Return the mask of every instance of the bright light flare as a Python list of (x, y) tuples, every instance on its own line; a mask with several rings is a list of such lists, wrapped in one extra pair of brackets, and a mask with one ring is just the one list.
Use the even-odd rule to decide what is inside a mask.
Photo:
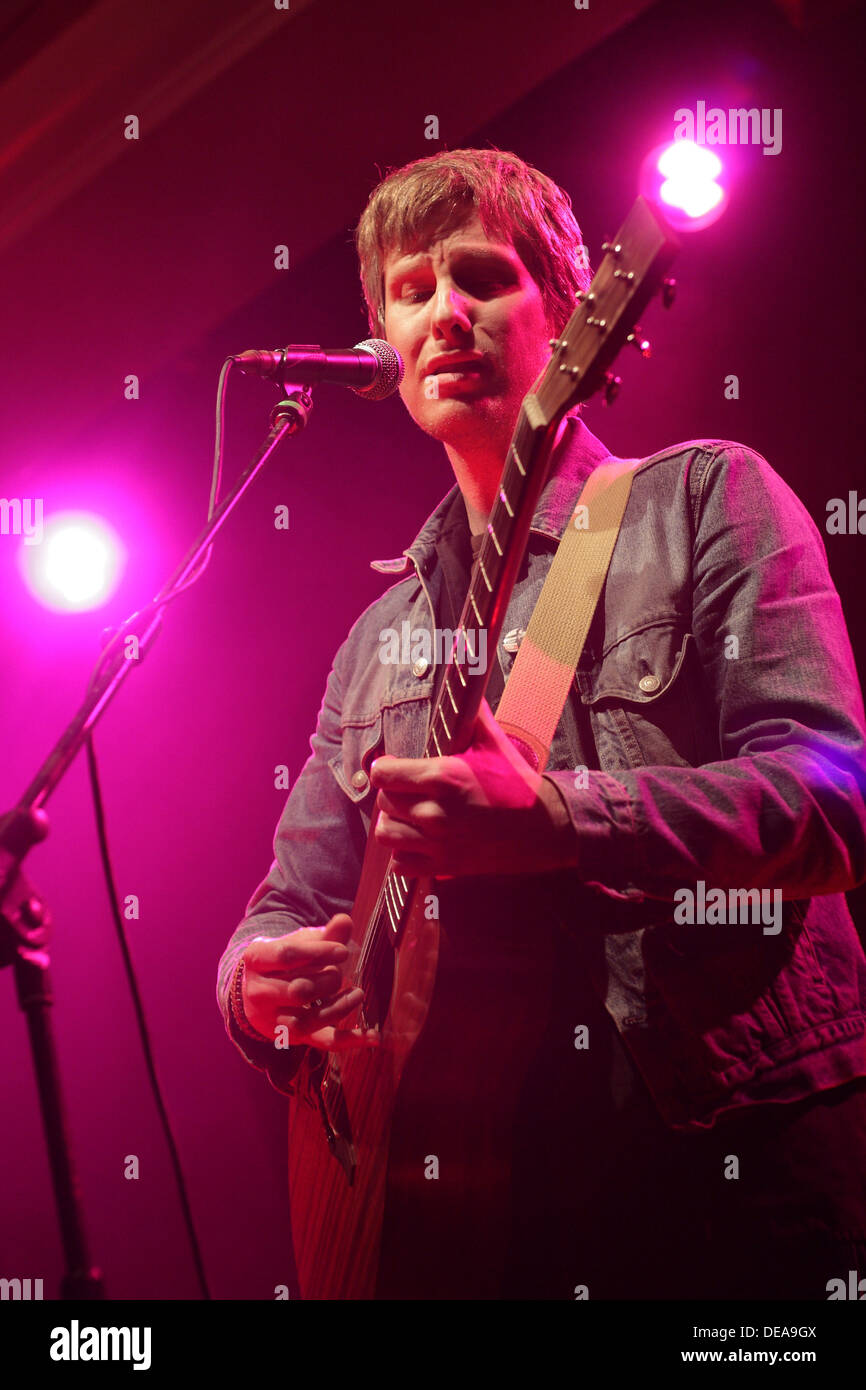
[(715, 181), (722, 170), (721, 162), (715, 154), (705, 148), (681, 139), (667, 148), (658, 161), (657, 167), (664, 178), (659, 195), (668, 206), (681, 209), (691, 218), (701, 218), (717, 206), (723, 196), (723, 190)]
[(53, 515), (45, 523), (41, 544), (21, 547), (19, 561), (27, 587), (43, 606), (60, 611), (83, 611), (95, 609), (106, 603), (116, 591), (126, 559), (125, 551), (117, 535), (105, 520), (91, 513), (70, 512)]
[(724, 171), (719, 157), (704, 146), (685, 139), (679, 139), (653, 150), (644, 162), (641, 177), (641, 191), (650, 199), (664, 204), (666, 217), (676, 229), (687, 231), (699, 230), (715, 221), (727, 204), (727, 191), (717, 181)]

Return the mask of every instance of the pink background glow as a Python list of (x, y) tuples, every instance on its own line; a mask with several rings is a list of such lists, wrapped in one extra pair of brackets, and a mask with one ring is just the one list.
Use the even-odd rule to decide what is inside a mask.
[[(0, 803), (13, 804), (79, 703), (105, 628), (148, 600), (175, 566), (207, 513), (216, 375), (228, 353), (289, 342), (347, 346), (367, 335), (350, 233), (380, 169), (448, 147), (499, 145), (536, 164), (569, 189), (594, 260), (631, 205), (646, 150), (671, 137), (674, 110), (697, 102), (784, 108), (784, 152), (770, 159), (754, 147), (722, 151), (734, 195), (723, 219), (685, 244), (674, 271), (681, 289), (673, 314), (653, 305), (643, 321), (654, 358), (620, 360), (624, 388), (613, 411), (591, 403), (586, 422), (620, 455), (647, 454), (676, 440), (707, 436), (740, 439), (762, 452), (802, 498), (822, 532), (827, 500), (862, 486), (862, 324), (847, 313), (862, 275), (859, 232), (841, 284), (838, 239), (852, 226), (852, 162), (861, 158), (845, 93), (858, 89), (844, 21), (802, 34), (769, 1), (703, 8), (679, 1), (612, 9), (634, 20), (615, 32), (553, 0), (532, 6), (533, 54), (517, 22), (481, 23), (465, 4), (443, 3), (422, 40), (405, 28), (402, 4), (371, 1), (362, 24), (356, 4), (302, 5), (266, 38), (216, 71), (172, 109), (142, 110), (143, 139), (117, 148), (35, 222), (13, 181), (45, 118), (59, 141), (68, 130), (63, 83), (28, 89), (21, 46), (5, 53), (19, 112), (33, 104), (0, 185), (18, 195), (0, 263), (6, 322), (0, 494), (43, 497), (45, 511), (86, 508), (110, 519), (128, 555), (115, 597), (102, 609), (70, 614), (45, 610), (22, 587), (11, 537), (0, 537)], [(271, 859), (271, 841), (285, 793), (274, 789), (274, 765), (301, 770), (332, 656), (356, 616), (388, 583), (367, 562), (400, 554), (453, 481), (444, 451), (414, 427), (397, 396), (377, 406), (322, 385), (306, 434), (282, 447), (222, 535), (202, 582), (171, 607), (158, 642), (97, 728), (95, 739), (119, 893), (140, 896), (141, 920), (126, 923), (214, 1296), (265, 1300), (292, 1277), (286, 1196), (285, 1103), (227, 1042), (214, 998), (217, 960)], [(112, 1298), (197, 1299), (198, 1292), (165, 1147), (151, 1100), (102, 881), (85, 760), (81, 756), (50, 803), (51, 837), (30, 856), (29, 872), (53, 910), (57, 1035), (89, 1236)], [(24, 1024), (8, 970), (0, 974), (2, 1092), (0, 1275), (41, 1278), (53, 1298), (62, 1267)], [(268, 386), (236, 376), (229, 387), (225, 479), (232, 478), (259, 445), (274, 396)], [(80, 100), (103, 133), (133, 105), (120, 75), (113, 90), (96, 83), (122, 39), (97, 28)], [(862, 538), (826, 538), (857, 652), (863, 653)], [(422, 138), (426, 112), (440, 114), (442, 141)], [(288, 243), (292, 269), (275, 272), (272, 247)], [(32, 51), (43, 56), (65, 40), (55, 26)], [(123, 400), (126, 374), (141, 375), (141, 400)], [(123, 1180), (126, 1155), (140, 1156), (141, 1179)], [(290, 507), (290, 530), (273, 529), (276, 505)], [(740, 400), (724, 399), (723, 380), (738, 375)], [(573, 26), (597, 24), (592, 48)]]

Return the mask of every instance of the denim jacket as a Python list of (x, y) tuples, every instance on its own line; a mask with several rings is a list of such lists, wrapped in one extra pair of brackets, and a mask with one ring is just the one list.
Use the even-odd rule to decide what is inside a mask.
[[(721, 1112), (759, 1103), (792, 1101), (866, 1074), (866, 961), (843, 894), (866, 879), (866, 746), (863, 704), (845, 623), (818, 529), (792, 491), (761, 456), (735, 442), (696, 439), (638, 462), (619, 537), (569, 699), (591, 731), (593, 766), (576, 767), (575, 721), (562, 717), (544, 775), (557, 786), (578, 836), (580, 866), (556, 874), (564, 925), (599, 936), (602, 965), (592, 981), (666, 1122), (674, 1128), (708, 1127)], [(375, 797), (368, 775), (371, 759), (383, 752), (422, 757), (436, 672), (423, 663), (383, 664), (379, 657), (383, 629), (433, 629), (442, 575), (433, 541), (457, 489), (451, 489), (402, 556), (372, 566), (399, 579), (359, 617), (333, 660), (308, 760), (290, 792), (276, 831), (272, 869), (256, 890), (220, 961), (217, 995), (229, 1034), (246, 1058), (286, 1094), (303, 1049), (259, 1045), (237, 1030), (226, 998), (232, 975), (249, 938), (323, 923), (353, 904)], [(525, 630), (554, 553), (589, 473), (610, 454), (577, 417), (569, 417), (564, 446), (538, 502), (526, 554), (501, 631)], [(688, 888), (697, 902), (712, 889), (778, 891), (780, 921), (689, 922), (674, 913)], [(515, 657), (499, 641), (496, 654), (506, 678)]]

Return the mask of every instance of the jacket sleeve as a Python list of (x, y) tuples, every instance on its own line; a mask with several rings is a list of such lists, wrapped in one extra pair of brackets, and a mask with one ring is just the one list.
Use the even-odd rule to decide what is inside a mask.
[(290, 792), (275, 832), (273, 865), (248, 902), (243, 920), (234, 932), (218, 965), (217, 999), (230, 1038), (250, 1064), (266, 1072), (275, 1089), (291, 1095), (291, 1081), (307, 1048), (296, 1047), (280, 1050), (263, 1038), (260, 1045), (237, 1029), (228, 997), (232, 980), (246, 945), (255, 936), (279, 937), (302, 926), (322, 926), (337, 912), (350, 912), (360, 877), (366, 838), (361, 813), (339, 787), (329, 764), (341, 754), (341, 668), (347, 643), (342, 644), (329, 675), (314, 734), (310, 741), (311, 753)]
[(646, 766), (618, 772), (591, 771), (586, 787), (575, 789), (572, 773), (546, 773), (564, 800), (577, 834), (582, 863), (573, 873), (599, 893), (636, 903), (644, 899), (671, 900), (676, 890), (702, 880), (716, 888), (778, 888), (786, 900), (850, 890), (866, 878), (866, 769), (863, 703), (840, 601), (829, 574), (822, 536), (800, 501), (763, 458), (744, 447), (729, 445), (716, 449), (701, 478), (692, 560), (692, 629), (708, 693), (704, 716), (717, 726), (721, 759), (698, 766)]

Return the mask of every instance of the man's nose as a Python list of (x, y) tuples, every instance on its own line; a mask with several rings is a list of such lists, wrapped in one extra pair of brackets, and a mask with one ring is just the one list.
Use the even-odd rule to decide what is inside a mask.
[(437, 287), (434, 298), (432, 320), (433, 324), (443, 332), (456, 329), (466, 332), (472, 328), (467, 312), (466, 301), (459, 291), (451, 283), (443, 283)]

